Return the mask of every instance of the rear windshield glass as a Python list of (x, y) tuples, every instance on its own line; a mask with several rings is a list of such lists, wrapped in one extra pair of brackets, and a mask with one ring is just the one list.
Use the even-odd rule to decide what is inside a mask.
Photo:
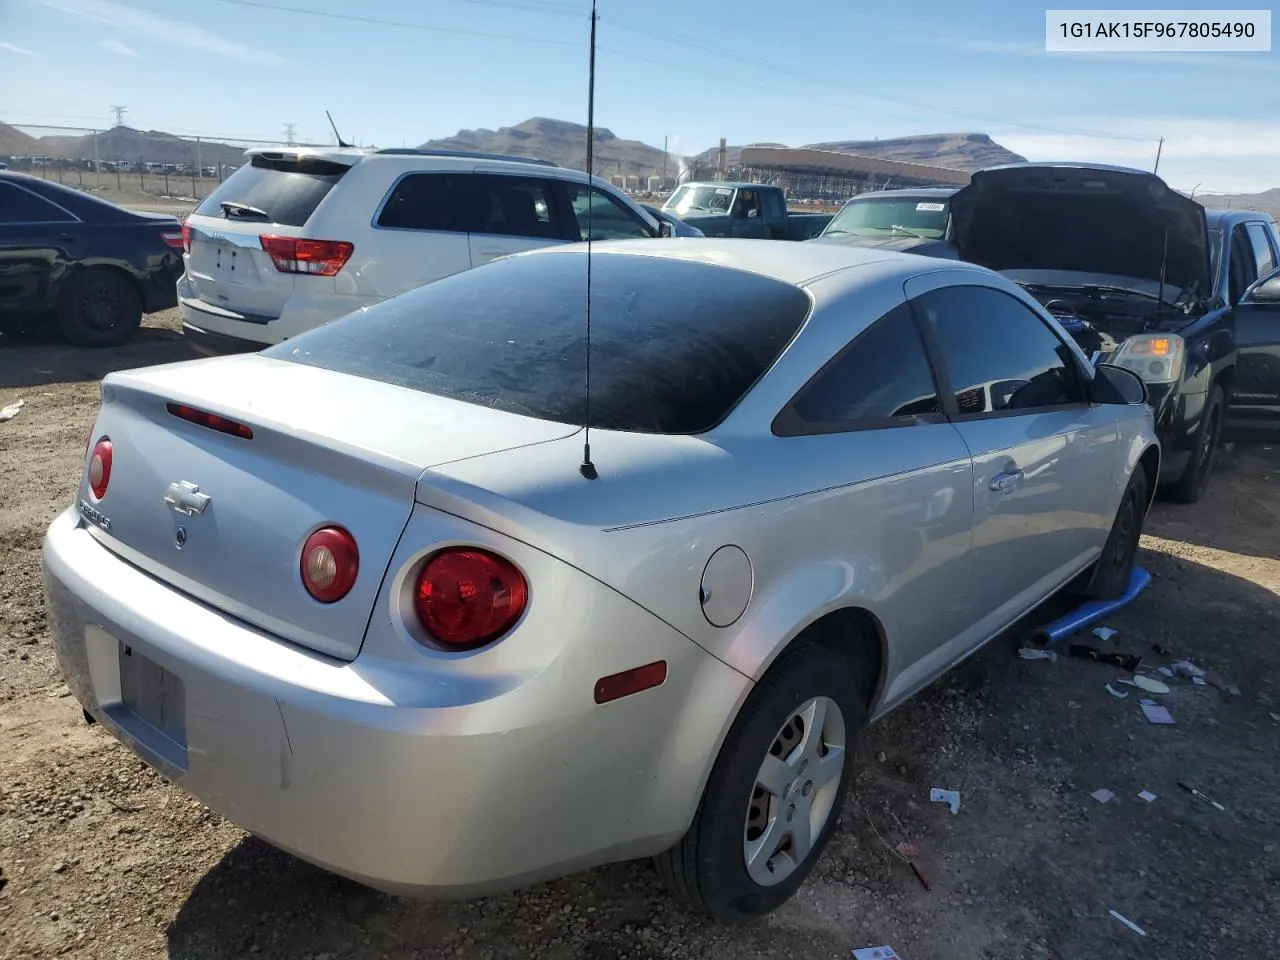
[[(269, 158), (254, 154), (250, 163), (243, 165), (215, 190), (195, 211), (198, 215), (254, 220), (292, 226), (303, 226), (319, 204), (349, 168), (342, 164), (314, 158)], [(222, 206), (225, 201), (239, 208), (227, 212)], [(260, 211), (265, 217), (251, 212)]]
[[(584, 423), (586, 253), (574, 251), (510, 257), (429, 284), (269, 348), (264, 355), (325, 368), (540, 419), (573, 424)], [(669, 434), (701, 433), (720, 421), (773, 363), (806, 319), (810, 304), (807, 294), (793, 285), (736, 269), (634, 254), (596, 253), (592, 259), (591, 426), (624, 431)]]

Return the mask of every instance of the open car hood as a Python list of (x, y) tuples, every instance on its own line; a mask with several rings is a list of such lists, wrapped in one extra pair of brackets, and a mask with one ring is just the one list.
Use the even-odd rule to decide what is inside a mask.
[(958, 257), (998, 271), (1047, 270), (1116, 275), (1159, 283), (1168, 242), (1165, 275), (1169, 298), (1180, 288), (1200, 299), (1210, 294), (1210, 263), (1204, 207), (1168, 187), (1158, 176), (1143, 171), (1102, 165), (1020, 164), (974, 172), (970, 183), (950, 198)]

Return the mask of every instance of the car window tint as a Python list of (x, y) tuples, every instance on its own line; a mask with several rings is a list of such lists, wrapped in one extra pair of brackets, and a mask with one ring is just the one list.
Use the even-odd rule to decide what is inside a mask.
[(1230, 253), (1228, 261), (1229, 281), (1229, 301), (1234, 306), (1247, 288), (1258, 278), (1257, 263), (1244, 224), (1238, 224), (1231, 230)]
[(13, 184), (0, 183), (0, 223), (35, 223), (68, 222), (74, 219), (57, 206)]
[[(557, 252), (512, 256), (436, 281), (285, 341), (264, 354), (536, 418), (574, 424), (585, 422), (584, 383), (586, 353), (585, 250), (562, 248)], [(703, 432), (718, 423), (775, 361), (805, 320), (811, 303), (807, 294), (793, 285), (748, 272), (709, 264), (614, 253), (595, 255), (592, 261), (591, 424), (602, 428), (645, 433), (682, 434)]]
[(561, 235), (554, 218), (548, 181), (534, 178), (494, 175), (475, 175), (474, 180), (476, 200), (474, 232), (497, 235), (559, 240)]
[(377, 226), (389, 228), (460, 232), (468, 231), (468, 208), (475, 209), (470, 188), (470, 174), (417, 173), (405, 176), (394, 186), (377, 218)]
[[(837, 428), (841, 425), (875, 424), (896, 420), (910, 421), (914, 417), (942, 412), (925, 350), (909, 306), (902, 304), (862, 332), (802, 390), (792, 407), (795, 418), (807, 425)], [(793, 423), (790, 432), (800, 427)]]
[(911, 302), (935, 339), (961, 415), (1031, 409), (1084, 401), (1082, 387), (1069, 347), (1029, 308), (1007, 293), (982, 286), (955, 286), (936, 289)]
[(1266, 229), (1263, 224), (1254, 222), (1246, 225), (1256, 264), (1256, 273), (1258, 277), (1264, 276), (1276, 267), (1276, 258), (1269, 242)]
[(643, 238), (652, 237), (652, 230), (635, 213), (610, 194), (597, 188), (588, 189), (587, 185), (565, 182), (569, 201), (575, 217), (579, 239), (583, 241), (588, 239), (597, 240)]
[(267, 216), (267, 222), (302, 227), (336, 184), (350, 169), (344, 164), (312, 157), (254, 155), (249, 163), (241, 166), (213, 192), (194, 212), (203, 216), (224, 217), (222, 202), (229, 202), (263, 211)]

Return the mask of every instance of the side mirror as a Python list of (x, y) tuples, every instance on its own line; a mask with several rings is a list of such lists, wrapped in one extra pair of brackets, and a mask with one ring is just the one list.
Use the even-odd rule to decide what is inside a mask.
[(1100, 363), (1095, 367), (1095, 375), (1090, 385), (1090, 400), (1094, 403), (1124, 405), (1145, 404), (1149, 398), (1145, 382), (1134, 372), (1126, 368), (1112, 364)]
[(1261, 305), (1273, 305), (1280, 304), (1280, 272), (1274, 272), (1253, 285), (1241, 298), (1241, 303), (1255, 303)]
[(658, 227), (658, 236), (661, 238), (670, 238), (674, 236), (674, 225), (665, 220), (659, 220)]

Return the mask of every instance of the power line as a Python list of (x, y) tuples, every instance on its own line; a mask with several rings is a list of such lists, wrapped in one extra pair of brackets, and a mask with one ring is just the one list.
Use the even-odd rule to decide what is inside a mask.
[[(532, 38), (521, 35), (436, 26), (426, 24), (318, 10), (261, 2), (257, 0), (213, 0), (216, 2), (289, 14), (346, 21), (456, 35), (516, 41), (581, 48), (584, 44), (578, 41), (538, 38)], [(548, 8), (542, 12), (558, 12)], [(492, 3), (497, 0), (486, 0)]]

